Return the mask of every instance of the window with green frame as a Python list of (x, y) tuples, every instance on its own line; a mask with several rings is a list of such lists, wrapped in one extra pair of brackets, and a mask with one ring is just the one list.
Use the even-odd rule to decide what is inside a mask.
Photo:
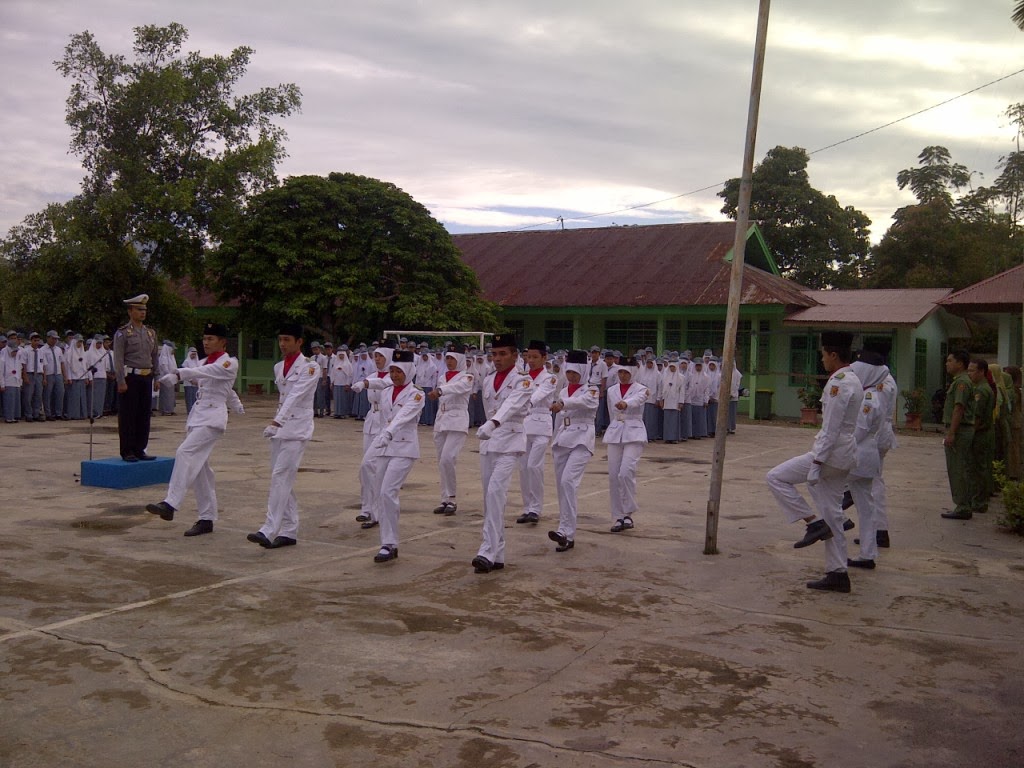
[(923, 389), (927, 387), (928, 344), (927, 339), (917, 338), (915, 342), (914, 373), (914, 387)]
[(525, 346), (524, 336), (525, 332), (525, 321), (520, 319), (513, 319), (509, 320), (505, 320), (505, 325), (507, 332), (514, 334), (519, 342), (521, 346)]
[(546, 320), (544, 324), (544, 338), (550, 350), (563, 349), (572, 349), (574, 340), (574, 320)]
[(665, 320), (664, 345), (664, 350), (656, 350), (659, 352), (666, 350), (674, 350), (679, 351), (682, 344), (682, 324), (680, 320)]
[(725, 327), (725, 320), (688, 320), (687, 324), (686, 341), (685, 346), (691, 350), (696, 355), (702, 354), (704, 349), (709, 348), (716, 354), (721, 354), (724, 345)]
[(825, 373), (820, 363), (820, 357), (818, 353), (819, 343), (817, 334), (790, 335), (789, 372), (789, 385), (794, 386), (803, 386), (806, 382), (807, 375), (821, 375)]
[(605, 346), (610, 349), (617, 349), (627, 355), (631, 354), (638, 349), (642, 349), (647, 346), (655, 347), (657, 343), (657, 321), (610, 320), (605, 322)]

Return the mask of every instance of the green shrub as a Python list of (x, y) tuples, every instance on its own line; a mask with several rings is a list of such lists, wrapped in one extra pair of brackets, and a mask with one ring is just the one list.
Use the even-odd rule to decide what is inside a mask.
[(1024, 535), (1024, 482), (1010, 480), (1005, 473), (1005, 464), (1001, 461), (995, 461), (993, 465), (993, 475), (1001, 490), (1003, 510), (997, 518), (998, 524), (1019, 535)]

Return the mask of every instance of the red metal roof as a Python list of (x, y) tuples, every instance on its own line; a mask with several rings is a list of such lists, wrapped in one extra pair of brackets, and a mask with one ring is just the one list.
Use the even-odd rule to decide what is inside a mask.
[(1024, 265), (1020, 265), (951, 294), (939, 303), (952, 312), (959, 314), (975, 312), (1020, 312), (1024, 302)]
[(879, 325), (890, 326), (903, 325), (916, 326), (938, 308), (938, 302), (951, 292), (946, 288), (928, 289), (868, 289), (846, 290), (806, 290), (805, 294), (817, 301), (817, 306), (800, 310), (786, 318), (785, 324), (825, 326), (830, 325), (851, 325), (864, 326)]
[[(582, 307), (725, 306), (728, 301), (730, 263), (724, 259), (733, 246), (735, 222), (699, 223), (453, 235), (453, 241), (479, 279), (485, 298), (507, 307)], [(746, 263), (742, 303), (758, 305), (768, 304), (807, 307), (815, 303), (798, 285)], [(746, 249), (752, 263), (766, 264), (758, 239), (751, 238)]]

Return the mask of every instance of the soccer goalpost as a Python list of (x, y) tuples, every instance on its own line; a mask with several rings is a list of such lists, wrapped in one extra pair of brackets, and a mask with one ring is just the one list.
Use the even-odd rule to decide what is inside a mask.
[(426, 336), (433, 337), (470, 337), (478, 339), (479, 342), (478, 349), (484, 349), (486, 337), (492, 336), (495, 334), (486, 332), (474, 331), (430, 331), (408, 330), (385, 330), (382, 335), (386, 338), (391, 335), (398, 337), (405, 336), (411, 337), (415, 336), (420, 337)]

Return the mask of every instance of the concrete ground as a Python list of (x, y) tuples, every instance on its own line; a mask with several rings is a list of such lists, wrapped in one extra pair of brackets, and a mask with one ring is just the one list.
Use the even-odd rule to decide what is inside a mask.
[[(0, 511), (5, 529), (0, 567), (0, 766), (188, 766), (222, 768), (269, 766), (485, 766), (489, 768), (651, 766), (1021, 766), (1024, 762), (1023, 540), (996, 527), (998, 508), (967, 523), (939, 519), (950, 500), (938, 434), (902, 435), (886, 466), (892, 512), (891, 539), (874, 572), (852, 572), (852, 594), (818, 593), (803, 585), (823, 572), (823, 547), (792, 548), (803, 527), (786, 525), (762, 481), (767, 468), (810, 447), (814, 430), (778, 424), (743, 424), (728, 445), (718, 556), (702, 555), (712, 442), (648, 446), (641, 466), (640, 509), (634, 532), (610, 534), (605, 454), (600, 447), (585, 476), (576, 549), (559, 555), (546, 535), (557, 516), (549, 464), (545, 517), (537, 527), (515, 526), (519, 496), (515, 483), (506, 519), (507, 569), (479, 576), (470, 567), (481, 531), (477, 440), (470, 436), (462, 457), (458, 516), (436, 517), (437, 483), (430, 430), (420, 428), (422, 454), (403, 492), (400, 559), (374, 565), (379, 533), (357, 525), (360, 422), (319, 419), (297, 483), (302, 518), (298, 547), (267, 551), (245, 541), (266, 513), (268, 445), (260, 436), (275, 403), (250, 396), (247, 416), (234, 417), (214, 459), (222, 515), (212, 536), (182, 537), (195, 518), (192, 498), (170, 524), (144, 511), (144, 504), (163, 499), (163, 486), (118, 491), (78, 486), (79, 461), (88, 457), (89, 427), (81, 422), (5, 425), (0, 431)], [(155, 418), (151, 452), (171, 456), (184, 433), (184, 406), (175, 417)], [(95, 456), (117, 455), (116, 422), (107, 417), (94, 425)]]

